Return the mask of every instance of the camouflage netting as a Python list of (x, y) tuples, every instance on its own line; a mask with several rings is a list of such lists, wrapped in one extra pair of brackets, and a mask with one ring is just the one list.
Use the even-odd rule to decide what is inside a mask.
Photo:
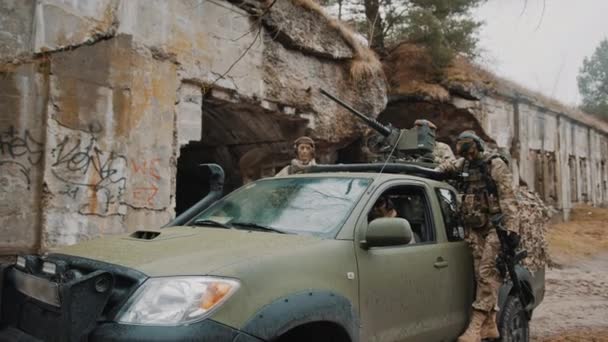
[(520, 226), (521, 248), (527, 250), (529, 256), (523, 260), (522, 264), (532, 272), (534, 272), (545, 267), (550, 260), (548, 249), (548, 245), (545, 236), (548, 226), (548, 222), (551, 216), (551, 209), (547, 207), (537, 193), (530, 191), (525, 187), (521, 187), (515, 190), (515, 194), (518, 202), (520, 215)]

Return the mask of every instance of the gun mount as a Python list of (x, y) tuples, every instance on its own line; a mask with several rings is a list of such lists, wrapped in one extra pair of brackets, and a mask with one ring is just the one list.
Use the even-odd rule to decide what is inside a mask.
[(409, 129), (397, 129), (390, 124), (385, 125), (374, 119), (358, 111), (351, 106), (335, 96), (320, 88), (320, 93), (332, 100), (356, 116), (377, 132), (380, 136), (377, 143), (375, 144), (379, 158), (373, 161), (386, 161), (390, 159), (391, 162), (433, 162), (433, 158), (432, 154), (435, 146), (435, 134), (434, 130), (427, 126), (420, 126)]

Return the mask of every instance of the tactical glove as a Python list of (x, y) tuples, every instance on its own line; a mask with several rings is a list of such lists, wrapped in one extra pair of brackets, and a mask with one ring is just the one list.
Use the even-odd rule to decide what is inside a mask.
[(521, 239), (519, 234), (509, 231), (506, 237), (507, 237), (506, 240), (507, 245), (511, 250), (515, 250), (519, 245)]

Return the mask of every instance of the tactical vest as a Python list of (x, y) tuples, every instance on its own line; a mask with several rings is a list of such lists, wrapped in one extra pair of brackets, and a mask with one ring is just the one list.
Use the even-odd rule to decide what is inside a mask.
[(500, 213), (500, 206), (497, 188), (495, 181), (491, 178), (490, 169), (492, 160), (496, 158), (502, 158), (498, 155), (490, 155), (482, 160), (471, 162), (466, 159), (463, 165), (461, 189), (463, 198), (462, 201), (462, 215), (465, 226), (472, 229), (481, 229), (487, 227), (491, 216)]

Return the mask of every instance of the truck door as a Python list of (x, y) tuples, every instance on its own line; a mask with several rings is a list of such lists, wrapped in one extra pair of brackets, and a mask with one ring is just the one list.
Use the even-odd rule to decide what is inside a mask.
[(437, 219), (438, 246), (442, 249), (443, 256), (448, 264), (444, 272), (440, 274), (440, 281), (446, 290), (437, 295), (436, 300), (445, 301), (449, 322), (446, 326), (446, 336), (453, 340), (463, 332), (467, 325), (475, 293), (474, 288), (474, 276), (472, 255), (467, 243), (464, 239), (464, 230), (459, 219), (459, 207), (455, 190), (448, 188), (436, 188), (435, 193), (440, 213), (436, 213)]
[[(355, 235), (360, 287), (360, 310), (362, 329), (361, 341), (447, 341), (448, 330), (455, 318), (450, 316), (450, 301), (445, 299), (460, 294), (452, 292), (447, 274), (450, 266), (442, 245), (438, 244), (435, 224), (436, 218), (430, 210), (430, 192), (424, 184), (398, 183), (393, 182), (380, 187), (371, 199), (357, 224), (357, 230)], [(364, 240), (369, 221), (374, 219), (374, 205), (384, 201), (396, 212), (397, 216), (409, 220), (416, 241), (410, 244), (385, 247), (362, 248), (359, 242)]]

